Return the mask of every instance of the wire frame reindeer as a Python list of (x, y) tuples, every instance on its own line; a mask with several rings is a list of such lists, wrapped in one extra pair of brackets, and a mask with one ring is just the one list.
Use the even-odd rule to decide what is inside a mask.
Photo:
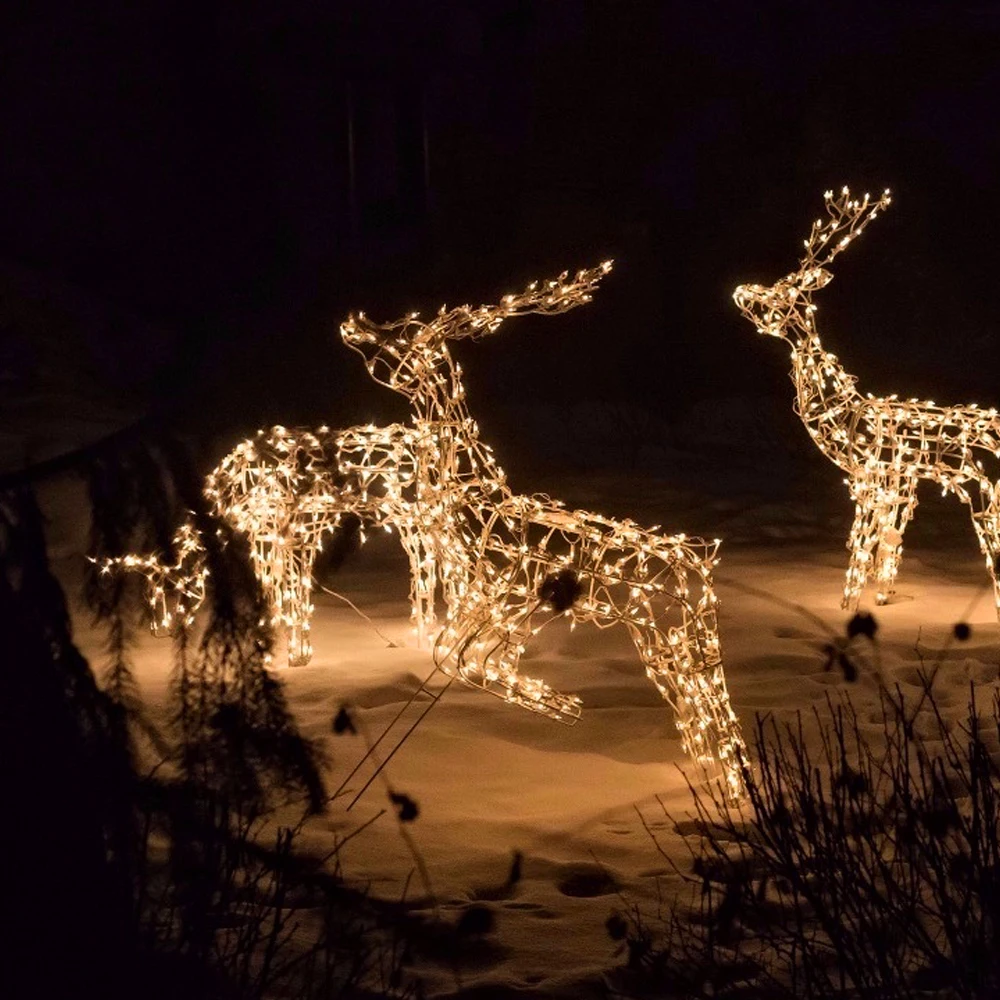
[[(335, 530), (348, 513), (360, 518), (363, 526), (400, 527), (401, 541), (410, 558), (412, 619), (420, 642), (433, 627), (433, 582), (429, 585), (421, 541), (403, 514), (416, 469), (408, 442), (413, 432), (399, 423), (382, 427), (355, 427), (335, 432), (324, 426), (314, 431), (277, 426), (237, 445), (207, 478), (205, 492), (216, 512), (249, 539), (254, 567), (272, 616), (272, 623), (286, 634), (288, 665), (308, 664), (313, 652), (311, 642), (313, 569), (325, 537)], [(351, 466), (350, 476), (341, 471), (342, 460)]]
[(722, 778), (730, 796), (741, 795), (746, 754), (738, 722), (730, 704), (723, 672), (712, 578), (719, 541), (666, 535), (584, 511), (572, 511), (545, 495), (514, 495), (466, 404), (461, 368), (451, 357), (449, 342), (492, 334), (507, 317), (529, 313), (558, 314), (586, 302), (611, 267), (609, 263), (528, 287), (524, 292), (505, 296), (498, 305), (444, 309), (426, 324), (415, 313), (389, 325), (372, 323), (360, 313), (341, 326), (342, 339), (364, 357), (369, 373), (378, 382), (404, 395), (412, 406), (417, 493), (411, 514), (419, 523), (414, 527), (435, 562), (448, 613), (435, 643), (435, 662), (445, 671), (521, 707), (570, 724), (580, 716), (581, 701), (519, 671), (519, 661), (529, 639), (560, 613), (602, 627), (623, 625), (631, 635), (647, 673), (673, 708), (685, 751), (709, 772)]
[(844, 471), (856, 512), (847, 545), (851, 555), (841, 606), (856, 609), (866, 584), (874, 581), (878, 605), (891, 599), (901, 559), (903, 534), (917, 507), (917, 483), (928, 479), (966, 503), (992, 580), (998, 615), (1000, 611), (998, 563), (1000, 556), (1000, 487), (984, 470), (982, 458), (1000, 459), (1000, 419), (996, 409), (980, 409), (976, 404), (944, 406), (928, 401), (862, 394), (835, 355), (823, 348), (816, 329), (813, 295), (833, 279), (827, 267), (891, 202), (888, 189), (877, 199), (852, 199), (846, 186), (836, 198), (831, 190), (824, 194), (826, 217), (814, 221), (798, 269), (770, 287), (754, 284), (740, 285), (734, 292), (735, 303), (760, 333), (781, 338), (791, 345), (792, 377), (796, 393), (795, 409), (819, 450)]

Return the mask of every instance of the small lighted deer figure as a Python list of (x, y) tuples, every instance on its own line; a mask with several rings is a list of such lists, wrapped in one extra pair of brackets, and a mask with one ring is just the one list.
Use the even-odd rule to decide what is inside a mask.
[(792, 375), (796, 396), (795, 408), (818, 449), (845, 472), (856, 514), (847, 545), (851, 555), (841, 606), (856, 609), (867, 581), (875, 581), (877, 603), (884, 604), (892, 595), (901, 557), (903, 534), (917, 506), (916, 486), (928, 479), (970, 506), (972, 521), (992, 580), (997, 610), (1000, 615), (1000, 587), (997, 561), (1000, 556), (1000, 488), (985, 472), (981, 458), (1000, 459), (1000, 419), (996, 409), (982, 410), (977, 405), (939, 406), (932, 401), (863, 395), (835, 356), (823, 348), (816, 330), (813, 295), (833, 278), (827, 267), (891, 202), (888, 189), (876, 201), (867, 196), (854, 200), (846, 187), (838, 196), (825, 192), (826, 218), (814, 222), (798, 269), (770, 287), (752, 284), (738, 286), (733, 300), (760, 333), (781, 338), (791, 345)]
[(193, 624), (195, 614), (205, 599), (208, 574), (203, 543), (192, 523), (183, 523), (172, 538), (174, 554), (172, 560), (161, 554), (149, 555), (131, 554), (91, 561), (98, 563), (101, 574), (124, 573), (139, 573), (146, 578), (146, 597), (149, 608), (151, 629), (159, 637), (170, 637), (177, 628), (186, 628)]
[(603, 627), (625, 625), (649, 676), (674, 709), (685, 750), (705, 768), (721, 777), (730, 796), (741, 795), (746, 754), (737, 719), (731, 707), (723, 673), (712, 579), (718, 543), (681, 535), (669, 536), (585, 511), (570, 511), (548, 497), (514, 495), (467, 407), (460, 368), (451, 358), (449, 342), (493, 333), (507, 317), (529, 313), (557, 314), (589, 301), (596, 285), (610, 270), (610, 263), (535, 285), (494, 305), (444, 310), (426, 324), (414, 314), (384, 326), (354, 315), (340, 328), (345, 342), (361, 354), (375, 380), (404, 395), (412, 405), (417, 492), (412, 512), (425, 545), (434, 558), (448, 614), (435, 644), (435, 661), (445, 670), (512, 703), (562, 721), (576, 721), (581, 702), (519, 672), (519, 660), (529, 638), (558, 613)]

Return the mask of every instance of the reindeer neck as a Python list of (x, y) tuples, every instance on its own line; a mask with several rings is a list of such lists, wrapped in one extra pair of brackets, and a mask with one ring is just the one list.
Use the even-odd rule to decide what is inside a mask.
[(442, 392), (427, 391), (414, 405), (413, 424), (418, 429), (422, 455), (420, 459), (428, 483), (433, 483), (435, 489), (457, 487), (465, 490), (481, 487), (484, 492), (491, 492), (505, 482), (505, 474), (498, 464), (490, 447), (481, 441), (478, 425), (465, 402), (461, 384), (457, 383)]
[(791, 376), (796, 388), (796, 410), (820, 449), (837, 463), (848, 446), (851, 428), (863, 397), (856, 387), (856, 377), (847, 373), (835, 355), (824, 350), (817, 335), (812, 333), (793, 343)]

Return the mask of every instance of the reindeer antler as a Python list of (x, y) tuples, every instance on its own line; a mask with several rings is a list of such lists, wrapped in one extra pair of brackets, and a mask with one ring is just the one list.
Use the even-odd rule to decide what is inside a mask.
[(427, 323), (419, 320), (419, 313), (411, 313), (391, 323), (374, 323), (362, 312), (351, 314), (341, 326), (341, 333), (348, 338), (377, 342), (408, 326), (419, 327), (418, 337), (430, 336), (445, 339), (475, 338), (493, 332), (509, 316), (529, 313), (558, 314), (590, 301), (599, 283), (612, 269), (614, 261), (608, 260), (593, 268), (579, 270), (571, 280), (567, 270), (554, 279), (532, 282), (522, 293), (505, 295), (499, 304), (474, 307), (467, 304), (450, 309), (443, 305), (434, 319)]
[(374, 343), (392, 334), (396, 331), (414, 322), (421, 326), (425, 325), (416, 320), (417, 314), (413, 313), (391, 322), (385, 323), (377, 323), (368, 318), (363, 311), (350, 314), (340, 327), (342, 335), (361, 340), (367, 340)]
[[(825, 208), (828, 216), (828, 220), (818, 219), (813, 223), (809, 238), (804, 241), (806, 253), (800, 260), (800, 270), (805, 271), (821, 267), (829, 263), (857, 237), (872, 220), (892, 202), (889, 188), (885, 189), (877, 201), (873, 202), (867, 192), (862, 199), (851, 199), (849, 189), (845, 186), (836, 198), (830, 189), (824, 193)], [(826, 255), (820, 256), (825, 249)]]
[(443, 306), (436, 317), (429, 325), (449, 339), (473, 338), (492, 332), (509, 316), (536, 313), (551, 315), (561, 313), (590, 301), (599, 283), (612, 269), (614, 261), (608, 260), (593, 268), (579, 270), (571, 280), (567, 270), (554, 279), (531, 282), (522, 293), (505, 295), (499, 304), (474, 307), (464, 305), (448, 310)]

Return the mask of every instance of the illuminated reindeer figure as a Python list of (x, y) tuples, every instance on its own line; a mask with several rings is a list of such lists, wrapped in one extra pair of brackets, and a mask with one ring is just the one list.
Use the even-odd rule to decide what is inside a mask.
[(612, 265), (608, 264), (529, 287), (521, 294), (505, 296), (499, 305), (443, 309), (427, 324), (413, 314), (391, 324), (374, 324), (359, 313), (341, 326), (342, 339), (364, 357), (371, 377), (411, 401), (416, 467), (415, 529), (434, 559), (448, 613), (435, 645), (435, 662), (447, 672), (510, 702), (561, 721), (572, 722), (580, 715), (581, 702), (519, 672), (519, 660), (528, 639), (559, 612), (603, 628), (621, 623), (629, 631), (649, 676), (675, 711), (684, 749), (705, 768), (720, 775), (730, 796), (741, 795), (746, 750), (725, 688), (711, 576), (719, 543), (681, 535), (667, 536), (584, 511), (569, 511), (548, 496), (515, 496), (467, 408), (460, 367), (452, 360), (448, 341), (475, 338), (494, 332), (506, 317), (529, 313), (558, 314), (585, 302)]
[(795, 408), (820, 451), (846, 472), (856, 515), (847, 545), (851, 555), (841, 606), (856, 609), (866, 582), (873, 577), (877, 587), (877, 604), (884, 604), (892, 595), (901, 555), (903, 533), (917, 506), (916, 488), (920, 480), (932, 480), (945, 492), (952, 491), (970, 507), (972, 520), (992, 580), (997, 608), (1000, 614), (1000, 587), (997, 562), (1000, 552), (1000, 487), (987, 476), (976, 454), (1000, 459), (1000, 419), (996, 409), (982, 410), (975, 405), (941, 406), (929, 401), (863, 395), (835, 356), (823, 349), (815, 328), (813, 295), (834, 277), (826, 267), (891, 201), (887, 189), (878, 200), (852, 199), (846, 187), (839, 196), (824, 194), (827, 218), (814, 221), (799, 268), (771, 287), (741, 285), (734, 291), (734, 301), (760, 333), (780, 337), (791, 344), (792, 377), (796, 390)]
[[(399, 526), (401, 541), (410, 558), (412, 618), (420, 644), (434, 628), (433, 580), (428, 584), (422, 540), (409, 530), (406, 492), (412, 489), (415, 465), (409, 443), (413, 430), (395, 423), (384, 427), (355, 427), (336, 432), (324, 426), (316, 430), (275, 427), (237, 445), (207, 478), (205, 492), (216, 513), (249, 538), (253, 564), (272, 615), (272, 624), (285, 630), (289, 666), (308, 663), (313, 652), (309, 636), (312, 614), (313, 569), (325, 537), (338, 527), (346, 514), (356, 515), (363, 525)], [(345, 459), (352, 466), (349, 476), (340, 471)]]

